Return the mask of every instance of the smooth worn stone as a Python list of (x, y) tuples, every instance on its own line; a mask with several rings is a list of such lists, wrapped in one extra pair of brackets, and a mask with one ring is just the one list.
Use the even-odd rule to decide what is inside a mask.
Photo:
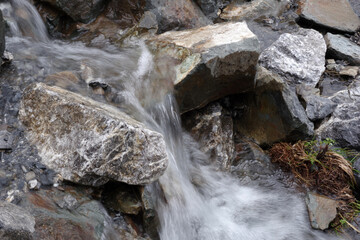
[(40, 82), (29, 86), (24, 92), (19, 114), (19, 118), (27, 128), (27, 139), (36, 146), (44, 164), (61, 174), (64, 179), (83, 184), (97, 186), (101, 185), (110, 180), (125, 182), (129, 184), (144, 184), (152, 182), (159, 178), (165, 171), (168, 161), (164, 140), (162, 135), (147, 128), (142, 124), (131, 118), (114, 107), (103, 104), (57, 87), (50, 87)]
[(235, 20), (237, 21), (242, 20), (246, 20), (255, 19), (261, 17), (265, 17), (278, 16), (282, 13), (289, 2), (289, 0), (255, 0), (251, 1), (248, 1), (244, 3), (238, 2), (239, 1), (234, 1), (222, 10), (221, 15), (220, 13), (220, 18), (226, 20)]
[(26, 210), (20, 207), (10, 203), (4, 202), (0, 202), (0, 239), (9, 240), (30, 240), (34, 239), (33, 234), (35, 230), (34, 225), (35, 227), (35, 220), (33, 216)]
[(314, 124), (309, 120), (303, 107), (299, 101), (296, 94), (284, 81), (280, 76), (260, 66), (257, 71), (256, 82), (257, 86), (254, 92), (242, 95), (234, 96), (232, 101), (233, 111), (239, 110), (240, 113), (235, 115), (234, 122), (234, 129), (238, 132), (245, 136), (250, 136), (260, 145), (270, 145), (276, 142), (283, 141), (297, 141), (300, 139), (305, 139), (313, 135), (314, 131)]
[(349, 66), (345, 67), (338, 73), (343, 76), (348, 76), (354, 78), (358, 75), (359, 71), (359, 67), (355, 66)]
[(256, 65), (259, 54), (259, 43), (257, 38), (248, 28), (246, 22), (240, 22), (236, 23), (229, 23), (217, 24), (191, 30), (164, 33), (148, 41), (149, 48), (159, 56), (169, 56), (175, 63), (175, 96), (181, 112), (183, 113), (193, 109), (202, 107), (210, 102), (227, 95), (239, 93), (250, 90), (254, 87), (254, 78), (256, 71)]
[(159, 30), (159, 34), (171, 30), (176, 30), (189, 29), (201, 27), (212, 23), (206, 17), (197, 5), (193, 1), (189, 0), (179, 0), (175, 1), (171, 0), (148, 0), (147, 5), (147, 10), (153, 12), (157, 17), (158, 24)]
[(63, 11), (75, 21), (84, 22), (82, 23), (87, 23), (93, 20), (100, 14), (104, 7), (106, 1), (104, 0), (40, 0), (43, 2), (47, 2)]
[(325, 229), (329, 228), (329, 224), (334, 220), (337, 214), (337, 201), (331, 199), (327, 197), (313, 193), (308, 193), (306, 197), (306, 203), (309, 215), (311, 226), (315, 229), (325, 230)]
[(213, 162), (222, 170), (228, 170), (234, 155), (233, 124), (230, 112), (226, 111), (219, 103), (212, 103), (201, 109), (192, 111), (185, 114), (182, 117), (183, 126), (198, 143), (199, 143), (201, 151), (208, 155), (212, 162)]
[(334, 1), (324, 0), (301, 0), (299, 5), (300, 7), (298, 11), (300, 17), (308, 21), (310, 21), (323, 27), (330, 28), (334, 30), (342, 31), (347, 32), (355, 32), (360, 25), (360, 19), (353, 10), (348, 0), (338, 0)]
[(321, 82), (320, 80), (319, 87), (321, 91), (321, 96), (327, 97), (331, 97), (332, 96), (338, 92), (347, 89), (348, 82), (342, 81), (342, 80), (336, 76), (327, 76), (325, 75)]
[(360, 65), (360, 46), (355, 43), (351, 41), (347, 38), (341, 35), (327, 33), (325, 37), (328, 49), (328, 53), (332, 55), (334, 57), (338, 59), (345, 60), (354, 65)]
[(279, 39), (275, 42), (260, 55), (259, 60), (260, 65), (279, 74), (287, 80), (290, 85), (303, 83), (315, 87), (320, 79), (321, 76), (325, 69), (325, 61), (326, 45), (323, 36), (317, 31), (310, 29), (300, 29), (298, 32), (291, 34), (286, 33), (281, 35)]

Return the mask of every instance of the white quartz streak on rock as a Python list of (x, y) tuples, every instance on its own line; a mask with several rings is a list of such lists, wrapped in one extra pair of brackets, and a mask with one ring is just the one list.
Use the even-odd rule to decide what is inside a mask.
[(167, 166), (167, 157), (164, 140), (162, 135), (147, 128), (117, 109), (81, 96), (57, 87), (50, 87), (41, 83), (31, 85), (25, 90), (19, 115), (21, 120), (28, 129), (27, 137), (37, 148), (44, 164), (58, 172), (67, 180), (93, 186), (104, 184), (109, 180), (121, 181), (130, 184), (145, 184), (156, 180), (162, 175)]

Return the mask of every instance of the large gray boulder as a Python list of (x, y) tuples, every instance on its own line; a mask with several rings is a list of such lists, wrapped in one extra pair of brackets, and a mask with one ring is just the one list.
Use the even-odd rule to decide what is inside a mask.
[(311, 86), (315, 87), (325, 69), (325, 61), (326, 45), (322, 34), (312, 29), (300, 29), (298, 32), (291, 34), (286, 33), (281, 35), (279, 39), (275, 42), (260, 55), (259, 61), (260, 65), (279, 74), (281, 76), (288, 81), (291, 85), (304, 83)]
[(338, 59), (345, 60), (352, 64), (356, 65), (360, 65), (360, 46), (353, 42), (349, 39), (341, 35), (327, 33), (325, 37), (325, 38), (327, 45), (329, 54)]
[(98, 186), (112, 180), (133, 184), (145, 184), (155, 181), (164, 173), (168, 162), (164, 139), (162, 135), (147, 128), (143, 125), (115, 108), (89, 99), (57, 87), (50, 87), (40, 82), (29, 86), (24, 92), (18, 117), (27, 128), (27, 138), (36, 146), (44, 164), (60, 173), (64, 179), (82, 184)]
[(232, 104), (234, 108), (240, 110), (239, 117), (235, 117), (234, 122), (234, 129), (238, 132), (245, 136), (251, 136), (259, 145), (271, 145), (276, 142), (283, 141), (295, 141), (307, 138), (313, 135), (314, 131), (314, 125), (308, 118), (303, 107), (299, 101), (295, 92), (279, 75), (268, 70), (260, 66), (258, 69), (256, 79), (256, 87), (255, 91), (236, 98)]
[(239, 93), (250, 90), (254, 87), (254, 78), (256, 71), (256, 65), (259, 54), (259, 43), (257, 37), (250, 31), (245, 22), (217, 24), (196, 29), (174, 32), (168, 32), (160, 35), (149, 40), (148, 44), (157, 57), (166, 56), (172, 58), (175, 66), (175, 96), (182, 113), (193, 109), (202, 107), (210, 102), (227, 95)]
[(35, 230), (34, 225), (35, 227), (35, 219), (29, 212), (22, 208), (13, 204), (5, 202), (0, 202), (0, 239), (5, 240), (18, 240), (20, 239), (25, 240), (29, 240), (33, 239), (33, 234)]
[(339, 31), (350, 32), (355, 32), (360, 25), (360, 19), (357, 15), (353, 10), (348, 0), (338, 0), (334, 1), (324, 0), (301, 0), (299, 6), (298, 12), (301, 18), (324, 27)]
[(103, 9), (105, 5), (106, 0), (40, 0), (43, 2), (47, 2), (63, 11), (75, 21), (84, 22), (82, 23), (87, 23), (93, 20), (100, 14)]

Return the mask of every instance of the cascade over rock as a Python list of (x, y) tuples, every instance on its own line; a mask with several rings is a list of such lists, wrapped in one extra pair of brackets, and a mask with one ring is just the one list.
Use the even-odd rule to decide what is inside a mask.
[(31, 85), (25, 90), (20, 110), (20, 119), (28, 130), (28, 139), (37, 146), (40, 155), (44, 164), (59, 172), (64, 179), (83, 184), (96, 186), (106, 183), (109, 179), (130, 184), (145, 184), (156, 180), (162, 175), (167, 166), (167, 157), (164, 140), (162, 135), (147, 128), (145, 126), (116, 109), (57, 87), (50, 87), (41, 83)]
[(259, 54), (259, 43), (257, 38), (248, 28), (245, 22), (217, 24), (196, 29), (174, 32), (168, 32), (160, 35), (149, 40), (148, 44), (158, 57), (163, 56), (171, 57), (175, 63), (176, 76), (175, 81), (175, 94), (181, 113), (186, 112), (193, 109), (205, 106), (208, 103), (225, 96), (250, 90), (254, 87), (254, 78), (256, 71), (256, 65)]

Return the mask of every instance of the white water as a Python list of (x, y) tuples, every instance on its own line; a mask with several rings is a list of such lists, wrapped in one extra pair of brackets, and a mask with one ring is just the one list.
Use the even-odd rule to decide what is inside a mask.
[[(268, 176), (269, 187), (262, 187), (256, 181), (245, 185), (243, 179), (237, 178), (225, 173), (218, 172), (208, 164), (207, 157), (197, 149), (197, 144), (181, 129), (181, 122), (173, 96), (162, 94), (169, 89), (161, 89), (161, 85), (154, 85), (154, 81), (160, 74), (154, 70), (154, 63), (151, 55), (142, 42), (134, 43), (135, 48), (120, 50), (111, 47), (111, 51), (85, 47), (82, 43), (67, 43), (60, 41), (49, 41), (40, 18), (32, 6), (24, 0), (13, 0), (13, 8), (2, 4), (1, 6), (9, 11), (7, 18), (11, 22), (13, 37), (7, 38), (7, 49), (15, 55), (14, 63), (18, 72), (18, 76), (15, 80), (25, 85), (30, 82), (42, 80), (49, 74), (61, 71), (81, 72), (81, 67), (85, 65), (91, 68), (94, 73), (93, 79), (111, 84), (116, 92), (116, 105), (139, 120), (163, 134), (166, 140), (169, 159), (169, 167), (158, 183), (151, 185), (161, 224), (159, 231), (161, 240), (294, 240), (333, 239), (328, 235), (311, 229), (303, 199), (277, 181), (276, 176)], [(84, 83), (77, 86), (70, 86), (71, 90), (94, 97)], [(22, 25), (24, 18), (28, 25)], [(20, 9), (20, 17), (15, 9)], [(172, 76), (168, 76), (170, 82)]]

